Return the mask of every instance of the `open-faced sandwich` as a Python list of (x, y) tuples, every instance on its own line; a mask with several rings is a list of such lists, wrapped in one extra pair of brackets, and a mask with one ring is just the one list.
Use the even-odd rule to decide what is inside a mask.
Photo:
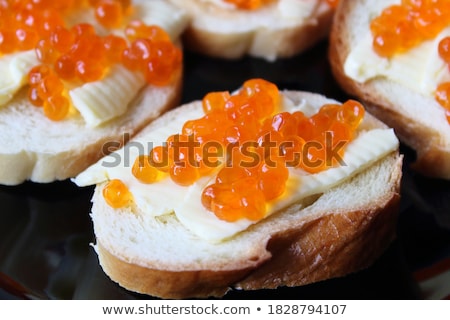
[(416, 151), (417, 158), (414, 164), (415, 169), (426, 175), (450, 180), (450, 1), (446, 0), (431, 1), (395, 0), (363, 0), (349, 1), (343, 0), (338, 7), (331, 35), (329, 56), (333, 72), (337, 80), (347, 92), (366, 102), (366, 107), (381, 120), (395, 129), (400, 139)]
[(326, 37), (329, 32), (336, 0), (182, 0), (169, 0), (187, 12), (190, 17), (190, 22), (183, 37), (187, 48), (204, 54), (220, 58), (235, 59), (248, 55), (272, 61), (278, 58), (290, 57), (307, 49)]
[(158, 118), (121, 149), (100, 160), (75, 178), (74, 182), (80, 186), (96, 185), (93, 197), (92, 217), (96, 239), (95, 247), (102, 268), (110, 278), (129, 290), (164, 298), (177, 298), (221, 296), (232, 288), (250, 290), (302, 285), (348, 274), (366, 267), (379, 257), (395, 236), (402, 158), (398, 152), (398, 141), (393, 131), (366, 112), (360, 103), (350, 100), (342, 104), (317, 94), (294, 91), (279, 91), (276, 85), (262, 79), (249, 79), (238, 91), (209, 92), (203, 99), (179, 107)]
[(187, 23), (187, 15), (166, 1), (158, 0), (115, 1), (111, 0), (85, 1), (45, 1), (16, 0), (0, 2), (0, 184), (15, 185), (27, 180), (44, 183), (73, 177), (107, 153), (113, 151), (104, 147), (105, 142), (116, 141), (116, 148), (167, 109), (178, 104), (181, 86), (182, 54), (179, 44), (179, 37)]

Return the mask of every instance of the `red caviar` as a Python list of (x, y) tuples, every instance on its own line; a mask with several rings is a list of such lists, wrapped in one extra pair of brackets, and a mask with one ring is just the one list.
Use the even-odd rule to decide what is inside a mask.
[[(350, 100), (341, 105), (335, 104), (324, 105), (316, 115), (309, 117), (300, 112), (277, 112), (281, 99), (277, 86), (262, 79), (251, 79), (244, 83), (241, 90), (231, 96), (229, 92), (214, 92), (206, 94), (201, 103), (205, 113), (203, 117), (186, 121), (180, 133), (168, 137), (164, 145), (153, 148), (150, 153), (151, 164), (154, 168), (167, 175), (176, 183), (183, 186), (191, 185), (202, 177), (217, 169), (215, 181), (204, 189), (202, 195), (202, 204), (221, 219), (232, 222), (240, 219), (261, 220), (266, 214), (266, 203), (275, 200), (284, 194), (289, 176), (289, 167), (296, 167), (310, 173), (316, 173), (338, 165), (336, 159), (327, 159), (327, 147), (333, 147), (342, 156), (348, 142), (353, 139), (354, 133), (364, 117), (364, 109), (360, 103)], [(223, 152), (211, 153), (207, 147), (211, 147)]]
[(103, 190), (103, 196), (108, 205), (114, 208), (120, 208), (126, 206), (132, 199), (131, 193), (127, 187), (122, 181), (117, 179), (113, 179), (106, 184)]
[[(384, 9), (379, 16), (372, 20), (370, 27), (373, 37), (373, 47), (376, 53), (383, 57), (391, 57), (396, 54), (405, 52), (425, 41), (433, 39), (445, 28), (450, 24), (450, 0), (402, 0), (400, 4), (396, 5), (392, 5)], [(447, 120), (449, 120), (448, 114), (449, 110), (447, 98), (450, 97), (447, 93), (445, 88), (448, 85), (442, 84), (436, 89), (435, 96), (437, 101), (445, 108)], [(441, 58), (448, 64), (450, 64), (450, 37), (446, 37), (439, 42), (438, 50)]]
[(330, 7), (335, 8), (336, 8), (339, 2), (339, 0), (326, 0), (326, 1)]
[(156, 182), (158, 178), (158, 171), (155, 167), (150, 164), (149, 156), (144, 155), (140, 155), (142, 156), (137, 157), (133, 165), (132, 169), (132, 173), (134, 177), (140, 181), (140, 182), (149, 184), (150, 183)]
[[(37, 57), (42, 65), (48, 66), (52, 71), (50, 88), (39, 91), (39, 85), (33, 84), (30, 77), (29, 99), (34, 106), (46, 106), (44, 113), (52, 120), (62, 120), (70, 108), (70, 101), (59, 85), (63, 81), (79, 82), (83, 83), (101, 80), (113, 64), (120, 63), (135, 71), (142, 72), (149, 84), (160, 86), (169, 85), (181, 68), (182, 58), (181, 50), (172, 43), (169, 35), (158, 26), (147, 25), (141, 21), (130, 21), (124, 24), (130, 8), (130, 0), (92, 0), (79, 2), (71, 0), (60, 1), (28, 0), (18, 0), (14, 1), (4, 1), (0, 7), (0, 55), (21, 51), (34, 49)], [(107, 29), (124, 27), (127, 39), (115, 35), (99, 36), (93, 25), (86, 23), (77, 24), (68, 29), (64, 18), (83, 6), (92, 8), (99, 23)], [(58, 88), (52, 87), (58, 83)]]
[(234, 5), (238, 8), (240, 9), (249, 10), (254, 10), (259, 8), (271, 2), (273, 2), (273, 0), (224, 0), (224, 1)]
[(402, 0), (400, 5), (392, 5), (384, 9), (380, 15), (372, 20), (370, 27), (373, 35), (374, 41), (373, 40), (374, 49), (380, 56), (389, 57), (397, 53), (405, 52), (424, 41), (435, 38), (450, 22), (450, 0), (431, 1), (427, 0), (422, 1), (410, 0)]

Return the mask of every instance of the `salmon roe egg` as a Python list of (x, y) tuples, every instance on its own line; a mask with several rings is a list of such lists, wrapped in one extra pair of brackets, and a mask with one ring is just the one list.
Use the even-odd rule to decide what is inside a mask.
[(168, 147), (166, 146), (157, 146), (151, 149), (149, 161), (151, 165), (157, 169), (162, 172), (168, 172), (169, 170), (169, 156)]
[(191, 164), (187, 161), (179, 163), (175, 162), (169, 168), (169, 174), (172, 180), (177, 184), (183, 186), (188, 186), (193, 184), (199, 177), (199, 168)]
[(273, 1), (274, 0), (225, 0), (225, 2), (227, 2), (236, 6), (237, 8), (247, 10), (254, 10), (259, 8)]
[[(220, 219), (229, 222), (233, 222), (243, 218), (246, 218), (253, 221), (261, 220), (265, 216), (266, 208), (263, 193), (257, 189), (256, 181), (249, 179), (241, 180), (236, 184), (214, 184), (210, 185), (203, 190), (201, 198), (203, 205), (210, 210)], [(239, 184), (245, 184), (242, 186)]]
[(435, 97), (437, 101), (444, 109), (449, 110), (450, 110), (450, 82), (445, 82), (440, 84), (437, 88), (435, 93)]
[(285, 190), (287, 180), (289, 176), (289, 172), (284, 161), (277, 161), (273, 163), (269, 163), (265, 161), (261, 163), (258, 172), (258, 187), (263, 193), (266, 201), (270, 201), (275, 199), (282, 195)]
[(450, 63), (450, 37), (445, 37), (439, 42), (438, 47), (438, 52), (441, 58), (448, 64)]
[(123, 8), (121, 4), (117, 1), (109, 0), (103, 0), (96, 3), (95, 8), (95, 17), (104, 27), (111, 28), (119, 27), (123, 20)]
[(335, 8), (336, 8), (339, 2), (339, 0), (326, 0), (327, 3), (330, 7)]
[(149, 160), (149, 156), (143, 155), (140, 156), (136, 158), (132, 168), (132, 172), (133, 176), (141, 182), (144, 183), (148, 184), (157, 181), (158, 177), (158, 170), (153, 166), (151, 164)]
[(230, 94), (227, 90), (222, 92), (211, 92), (205, 95), (206, 96), (202, 99), (202, 103), (203, 111), (207, 114), (216, 110), (219, 111), (223, 110), (225, 106), (226, 101), (230, 98)]
[(132, 199), (132, 195), (127, 187), (122, 181), (117, 179), (113, 179), (107, 183), (103, 189), (102, 193), (104, 198), (108, 205), (115, 209), (125, 207)]
[(67, 115), (69, 113), (70, 105), (69, 99), (62, 95), (57, 94), (47, 98), (43, 103), (43, 107), (44, 113), (50, 120), (57, 121), (63, 120)]

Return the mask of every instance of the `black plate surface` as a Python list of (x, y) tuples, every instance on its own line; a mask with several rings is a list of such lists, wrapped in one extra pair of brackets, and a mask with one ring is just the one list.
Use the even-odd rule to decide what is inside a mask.
[[(37, 298), (42, 299), (148, 299), (152, 297), (131, 293), (115, 284), (106, 277), (98, 264), (97, 257), (90, 244), (94, 241), (90, 216), (90, 198), (94, 188), (78, 188), (69, 181), (42, 185), (29, 183), (13, 187), (0, 186), (0, 298), (13, 299)], [(420, 299), (428, 297), (415, 279), (418, 271), (431, 265), (450, 259), (450, 182), (426, 178), (410, 170), (409, 165), (414, 159), (414, 152), (402, 145), (405, 160), (400, 215), (398, 225), (398, 237), (385, 253), (370, 268), (343, 278), (330, 280), (302, 287), (250, 292), (231, 291), (224, 299)], [(258, 59), (247, 58), (237, 61), (226, 61), (208, 58), (192, 53), (185, 54), (185, 79), (182, 101), (187, 102), (201, 98), (208, 92), (215, 90), (234, 90), (249, 78), (262, 77), (277, 84), (282, 89), (313, 91), (343, 101), (349, 97), (339, 89), (331, 74), (326, 57), (327, 43), (323, 42), (305, 54), (271, 63)]]

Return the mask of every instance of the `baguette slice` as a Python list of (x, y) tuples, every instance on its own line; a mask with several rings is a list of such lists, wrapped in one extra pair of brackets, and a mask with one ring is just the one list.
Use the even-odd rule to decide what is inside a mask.
[[(196, 52), (215, 57), (229, 59), (236, 59), (246, 55), (273, 61), (279, 58), (290, 57), (308, 49), (328, 35), (334, 10), (323, 0), (278, 0), (257, 10), (239, 10), (226, 5), (220, 0), (169, 0), (186, 11), (191, 16), (191, 22), (184, 35), (186, 47)], [(297, 7), (302, 3), (307, 5), (312, 3), (311, 14), (305, 12)], [(284, 8), (284, 16), (278, 9), (278, 3), (282, 1), (289, 3)], [(289, 6), (293, 6), (291, 11)]]
[[(434, 99), (416, 92), (409, 88), (383, 77), (378, 77), (362, 83), (358, 82), (347, 76), (344, 70), (344, 65), (350, 51), (369, 30), (370, 19), (380, 13), (374, 11), (400, 2), (392, 0), (377, 1), (373, 0), (358, 0), (356, 1), (341, 1), (337, 9), (333, 26), (330, 37), (329, 56), (333, 74), (338, 82), (346, 92), (366, 102), (366, 106), (369, 111), (388, 125), (394, 128), (400, 139), (416, 151), (416, 159), (413, 168), (424, 175), (446, 179), (450, 179), (450, 127), (445, 118), (444, 110)], [(418, 65), (424, 62), (417, 61)]]
[[(195, 235), (185, 228), (173, 213), (156, 217), (133, 206), (113, 210), (105, 201), (101, 193), (106, 183), (97, 184), (92, 200), (92, 217), (96, 241), (95, 248), (102, 268), (111, 279), (129, 290), (163, 298), (220, 297), (232, 288), (250, 290), (302, 285), (348, 274), (369, 266), (388, 246), (395, 236), (395, 232), (401, 173), (402, 158), (396, 149), (365, 170), (322, 194), (310, 197), (306, 206), (298, 209), (306, 204), (296, 203), (277, 212), (260, 222), (222, 242), (210, 242)], [(193, 102), (168, 112), (145, 128), (136, 138), (168, 125), (176, 119), (193, 110), (201, 110), (201, 102)], [(317, 109), (326, 102), (336, 102), (320, 95), (303, 92), (283, 91), (284, 95), (288, 96), (296, 105), (305, 100)], [(363, 125), (367, 128), (386, 128), (383, 124), (366, 113)], [(78, 184), (85, 178), (86, 171), (73, 181)]]
[[(0, 107), (0, 184), (9, 185), (16, 185), (28, 180), (39, 183), (45, 183), (72, 178), (102, 157), (120, 147), (146, 125), (165, 111), (177, 105), (180, 100), (182, 84), (182, 69), (171, 84), (163, 87), (144, 85), (129, 103), (124, 113), (98, 125), (93, 126), (88, 124), (84, 114), (74, 112), (62, 121), (52, 121), (45, 117), (41, 108), (34, 107), (29, 101), (27, 96), (28, 84), (20, 89), (6, 105)], [(143, 19), (148, 23), (158, 24), (167, 31), (176, 45), (181, 48), (180, 35), (187, 22), (187, 18), (181, 10), (160, 0), (144, 1), (134, 1), (140, 11), (133, 13), (133, 19)], [(88, 114), (99, 112), (105, 114), (115, 109), (109, 105), (114, 102), (125, 110), (125, 106), (120, 104), (122, 95), (118, 88), (129, 94), (143, 84), (134, 83), (139, 76), (130, 75), (126, 77), (117, 77), (119, 81), (114, 81), (114, 86), (104, 86), (102, 91), (98, 88), (87, 93), (77, 94), (77, 98), (83, 105), (96, 103), (94, 98), (109, 103)], [(73, 18), (72, 24), (88, 21), (95, 25), (95, 16), (85, 12)]]

